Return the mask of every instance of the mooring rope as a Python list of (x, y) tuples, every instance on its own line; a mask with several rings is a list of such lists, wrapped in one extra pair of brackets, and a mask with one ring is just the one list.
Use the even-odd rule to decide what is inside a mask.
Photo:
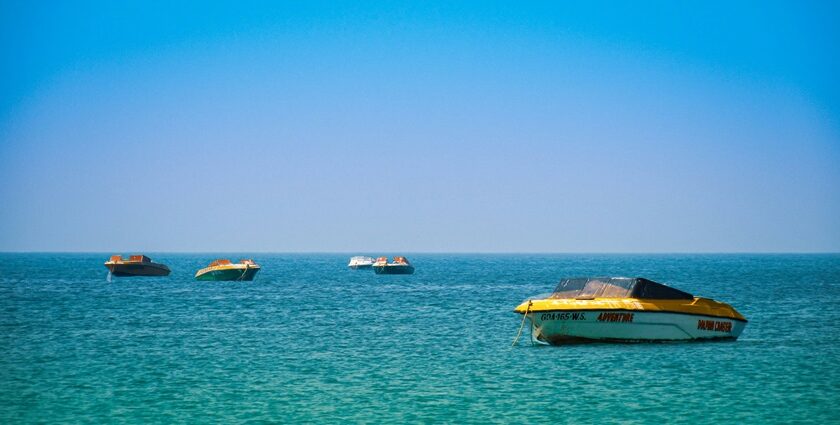
[(525, 314), (523, 315), (523, 319), (521, 323), (517, 334), (512, 344), (512, 347), (516, 345), (521, 335), (526, 320), (531, 308), (532, 302), (533, 301), (529, 300), (526, 310)]

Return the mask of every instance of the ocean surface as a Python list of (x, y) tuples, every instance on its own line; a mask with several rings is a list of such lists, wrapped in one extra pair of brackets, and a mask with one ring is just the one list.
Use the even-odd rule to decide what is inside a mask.
[[(173, 271), (167, 278), (114, 278), (109, 284), (103, 263), (110, 254), (0, 254), (0, 424), (73, 422), (158, 423), (368, 422), (411, 423), (840, 423), (840, 255), (407, 255), (418, 270), (413, 276), (379, 276), (368, 270), (351, 271), (345, 266), (351, 254), (148, 254), (155, 260), (168, 264)], [(750, 321), (737, 342), (532, 346), (527, 338), (511, 348), (521, 317), (510, 311), (526, 297), (551, 291), (562, 276), (643, 276), (698, 295), (729, 302)], [(263, 267), (253, 282), (196, 282), (192, 275), (216, 257), (253, 258)]]

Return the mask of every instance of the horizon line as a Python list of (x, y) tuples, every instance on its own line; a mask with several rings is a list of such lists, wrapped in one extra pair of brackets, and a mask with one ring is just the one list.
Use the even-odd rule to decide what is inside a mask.
[[(840, 251), (637, 251), (604, 251), (600, 252), (586, 251), (452, 251), (413, 251), (379, 250), (390, 253), (399, 252), (406, 254), (417, 254), (421, 255), (432, 254), (477, 255), (740, 255), (839, 255)], [(320, 254), (363, 255), (358, 252), (372, 252), (370, 251), (164, 251), (148, 250), (146, 251), (133, 251), (136, 255), (144, 252), (158, 254), (294, 254), (302, 255)], [(14, 251), (0, 250), (0, 254), (101, 254), (112, 253), (120, 251)]]

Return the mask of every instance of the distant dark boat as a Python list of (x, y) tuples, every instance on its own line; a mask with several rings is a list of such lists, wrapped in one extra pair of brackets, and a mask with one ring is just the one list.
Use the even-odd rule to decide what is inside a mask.
[(376, 274), (414, 274), (414, 268), (405, 257), (394, 257), (393, 262), (389, 263), (387, 261), (387, 257), (379, 257), (373, 265), (373, 268)]
[(209, 266), (198, 271), (195, 276), (196, 280), (205, 281), (252, 281), (260, 268), (252, 259), (242, 260), (238, 263), (233, 263), (227, 259), (216, 259)]
[(121, 277), (144, 276), (169, 276), (170, 270), (166, 265), (152, 262), (150, 258), (144, 255), (131, 255), (127, 260), (123, 259), (121, 255), (113, 255), (108, 262), (107, 260), (104, 264), (109, 270), (113, 276)]

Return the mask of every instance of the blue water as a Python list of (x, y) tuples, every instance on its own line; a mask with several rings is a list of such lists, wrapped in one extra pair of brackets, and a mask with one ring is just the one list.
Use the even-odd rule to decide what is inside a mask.
[[(840, 421), (840, 255), (409, 255), (418, 270), (414, 276), (385, 276), (345, 268), (349, 255), (249, 255), (264, 267), (254, 282), (195, 282), (192, 274), (215, 257), (211, 254), (149, 254), (174, 270), (168, 278), (116, 278), (108, 284), (103, 263), (109, 254), (0, 254), (0, 423), (73, 422), (153, 423), (158, 422), (388, 422), (509, 423), (532, 422), (593, 423), (820, 423)], [(599, 344), (558, 347), (511, 346), (520, 318), (510, 310), (527, 296), (550, 291), (561, 276), (638, 275), (732, 304), (751, 321), (737, 343)]]

